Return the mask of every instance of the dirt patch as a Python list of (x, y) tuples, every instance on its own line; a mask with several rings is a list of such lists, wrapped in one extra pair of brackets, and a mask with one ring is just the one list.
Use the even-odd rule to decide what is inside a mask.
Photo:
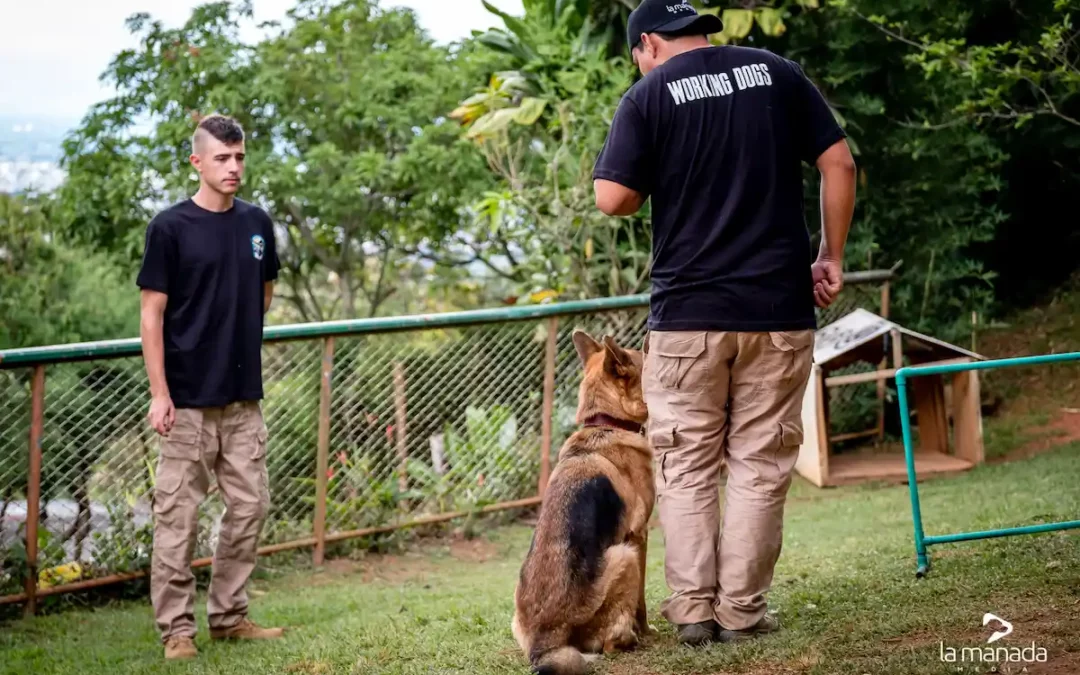
[(622, 661), (617, 661), (610, 664), (603, 672), (607, 675), (660, 675), (654, 670), (644, 669), (644, 667)]
[(458, 540), (451, 543), (449, 548), (451, 556), (460, 561), (473, 562), (486, 562), (498, 556), (498, 550), (495, 545), (488, 541), (483, 539), (473, 539), (471, 540)]
[(1058, 655), (1050, 654), (1047, 662), (1043, 663), (1038, 663), (1026, 666), (1026, 672), (1030, 675), (1075, 675), (1080, 672), (1080, 652), (1070, 652)]
[(1038, 437), (1022, 446), (1011, 451), (1001, 456), (988, 460), (987, 464), (997, 464), (1025, 460), (1075, 441), (1080, 441), (1080, 408), (1067, 408), (1059, 411), (1049, 425), (1029, 429), (1027, 433), (1037, 433)]
[(883, 638), (882, 642), (886, 649), (892, 649), (919, 650), (932, 645), (936, 647), (943, 639), (940, 634), (923, 631), (917, 631), (906, 635)]
[[(1024, 613), (1019, 613), (1009, 619), (1016, 625), (1014, 634), (1020, 642), (1033, 640), (1040, 643), (1058, 641), (1080, 640), (1080, 616), (1077, 612), (1077, 608), (1080, 604), (1079, 600), (1070, 606), (1064, 602), (1059, 605), (1031, 610)], [(1080, 648), (1080, 641), (1071, 647)]]
[(420, 579), (439, 570), (436, 554), (448, 552), (453, 559), (464, 562), (483, 563), (498, 558), (501, 552), (496, 545), (484, 538), (467, 539), (456, 537), (425, 542), (401, 554), (365, 554), (361, 559), (347, 558), (327, 559), (321, 569), (312, 576), (311, 583), (321, 586), (338, 583), (344, 578), (358, 578), (363, 583), (379, 582), (397, 584)]
[(380, 582), (394, 584), (402, 583), (420, 578), (437, 570), (436, 566), (423, 555), (372, 555), (361, 560), (343, 559), (327, 560), (322, 568), (311, 577), (310, 581), (304, 580), (305, 585), (323, 586), (337, 584), (347, 578), (359, 579), (362, 583)]
[(366, 583), (377, 581), (394, 584), (414, 580), (436, 571), (438, 567), (425, 557), (386, 555), (363, 561), (361, 566), (362, 572), (362, 580)]

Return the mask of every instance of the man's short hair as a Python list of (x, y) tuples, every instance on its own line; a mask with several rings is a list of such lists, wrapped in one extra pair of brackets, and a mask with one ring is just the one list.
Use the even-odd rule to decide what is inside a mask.
[[(665, 42), (672, 42), (681, 38), (690, 37), (695, 37), (699, 36), (707, 39), (710, 37), (706, 34), (693, 31), (689, 31), (687, 32), (654, 32), (653, 34)], [(632, 51), (635, 51), (643, 48), (642, 44), (638, 43)]]
[(245, 135), (242, 126), (232, 117), (219, 114), (211, 114), (201, 119), (192, 138), (192, 147), (197, 153), (200, 139), (208, 135), (227, 145), (234, 145), (244, 141)]

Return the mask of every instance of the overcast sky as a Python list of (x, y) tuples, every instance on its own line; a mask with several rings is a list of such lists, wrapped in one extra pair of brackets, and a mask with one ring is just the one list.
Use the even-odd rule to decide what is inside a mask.
[[(0, 0), (0, 116), (33, 119), (47, 118), (76, 122), (90, 105), (112, 94), (97, 81), (115, 53), (136, 46), (136, 40), (126, 30), (124, 20), (136, 12), (144, 12), (172, 27), (182, 24), (201, 0)], [(479, 0), (381, 0), (382, 7), (401, 5), (416, 9), (423, 25), (437, 41), (444, 42), (468, 36), (472, 29), (482, 29), (502, 23), (486, 11)], [(284, 19), (286, 10), (296, 4), (295, 0), (252, 0), (257, 21)], [(490, 0), (493, 5), (514, 14), (522, 13), (521, 0)], [(259, 31), (253, 27), (246, 31), (246, 37), (256, 37)]]

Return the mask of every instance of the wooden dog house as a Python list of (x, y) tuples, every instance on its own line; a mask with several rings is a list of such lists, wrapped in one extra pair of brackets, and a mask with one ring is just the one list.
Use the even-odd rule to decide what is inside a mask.
[[(817, 331), (813, 366), (803, 403), (804, 439), (796, 465), (799, 474), (819, 487), (832, 486), (875, 480), (907, 481), (904, 453), (833, 453), (833, 443), (861, 438), (884, 438), (885, 384), (900, 367), (986, 360), (980, 355), (908, 329), (866, 310), (858, 309)], [(984, 461), (979, 380), (977, 370), (947, 376), (926, 376), (909, 379), (910, 393), (916, 416), (919, 438), (915, 455), (916, 471), (919, 478), (965, 471)], [(877, 382), (879, 411), (877, 427), (871, 430), (830, 436), (829, 392), (835, 388)], [(857, 364), (873, 364), (871, 372), (833, 374)], [(954, 433), (950, 444), (950, 418)]]

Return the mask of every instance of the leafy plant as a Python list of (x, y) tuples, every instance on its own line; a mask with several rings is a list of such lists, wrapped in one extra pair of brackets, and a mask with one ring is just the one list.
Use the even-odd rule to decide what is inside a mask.
[(523, 498), (536, 492), (538, 454), (520, 434), (517, 418), (509, 407), (497, 405), (486, 409), (467, 407), (464, 434), (448, 423), (445, 429), (444, 438), (446, 466), (440, 470), (429, 464), (414, 459), (409, 462), (409, 475), (414, 488), (405, 496), (433, 504), (438, 511), (456, 510), (472, 511), (499, 502)]
[(134, 509), (134, 498), (125, 500), (113, 500), (105, 504), (108, 515), (108, 524), (104, 530), (93, 534), (94, 554), (92, 565), (102, 575), (148, 570), (151, 563), (153, 539), (153, 523), (151, 519), (139, 526)]

